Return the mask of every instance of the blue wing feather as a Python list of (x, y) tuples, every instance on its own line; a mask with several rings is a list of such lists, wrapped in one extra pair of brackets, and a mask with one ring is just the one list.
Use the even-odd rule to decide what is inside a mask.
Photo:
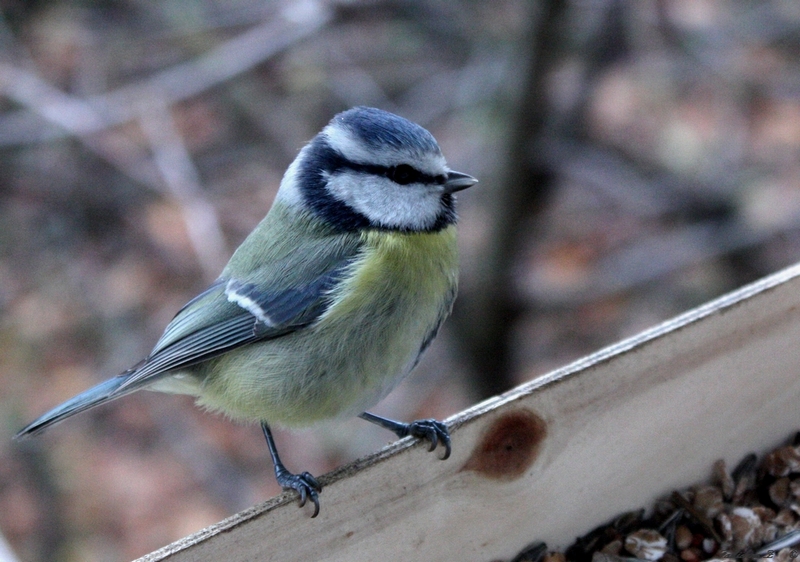
[[(167, 329), (162, 339), (145, 362), (130, 374), (118, 390), (122, 391), (147, 384), (161, 374), (205, 361), (238, 347), (262, 340), (281, 336), (308, 325), (318, 318), (328, 308), (330, 291), (352, 263), (353, 259), (342, 259), (332, 268), (305, 285), (278, 291), (263, 291), (253, 283), (242, 283), (235, 279), (218, 281), (181, 310)], [(212, 303), (206, 303), (202, 306), (217, 305), (225, 315), (208, 325), (200, 326), (165, 346), (161, 343), (169, 340), (173, 330), (179, 329), (183, 331), (193, 321), (191, 304), (210, 298)], [(239, 301), (232, 300), (230, 294), (240, 297)], [(249, 306), (242, 306), (238, 301), (246, 302)]]

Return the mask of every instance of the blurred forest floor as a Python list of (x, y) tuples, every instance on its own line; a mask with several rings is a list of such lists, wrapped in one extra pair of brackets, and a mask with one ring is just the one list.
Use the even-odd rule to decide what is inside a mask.
[[(174, 312), (218, 275), (230, 253), (268, 210), (285, 168), (304, 144), (337, 112), (362, 103), (394, 111), (432, 130), (452, 168), (477, 176), (481, 184), (459, 195), (462, 289), (453, 317), (414, 375), (375, 410), (397, 418), (446, 417), (475, 402), (601, 348), (798, 260), (800, 237), (800, 4), (792, 0), (566, 0), (297, 2), (143, 0), (91, 1), (0, 1), (0, 531), (21, 561), (118, 561), (140, 556), (279, 492), (260, 431), (199, 411), (188, 398), (140, 393), (82, 415), (34, 440), (14, 444), (11, 435), (42, 412), (145, 357)], [(384, 445), (392, 436), (357, 420), (296, 433), (277, 433), (287, 467), (320, 474)]]

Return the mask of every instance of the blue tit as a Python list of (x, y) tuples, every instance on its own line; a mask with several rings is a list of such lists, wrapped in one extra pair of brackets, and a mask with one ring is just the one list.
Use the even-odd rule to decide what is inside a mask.
[(447, 427), (436, 419), (401, 423), (365, 412), (389, 393), (413, 369), (450, 312), (457, 290), (458, 265), (454, 193), (476, 184), (476, 178), (449, 169), (434, 137), (424, 128), (392, 113), (373, 108), (357, 107), (336, 115), (300, 152), (285, 173), (271, 210), (235, 252), (217, 280), (178, 311), (147, 358), (131, 369), (80, 394), (37, 419), (15, 436), (22, 439), (75, 414), (142, 389), (195, 396), (199, 405), (237, 420), (260, 423), (273, 461), (276, 478), (282, 487), (298, 491), (301, 507), (310, 497), (318, 514), (320, 485), (310, 473), (291, 474), (281, 462), (269, 427), (274, 424), (292, 429), (327, 420), (357, 415), (399, 435), (429, 440), (433, 451), (442, 442), (447, 459), (451, 445)]

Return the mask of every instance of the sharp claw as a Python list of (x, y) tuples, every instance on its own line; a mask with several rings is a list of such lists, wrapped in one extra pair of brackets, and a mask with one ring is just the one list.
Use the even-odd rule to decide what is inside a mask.
[(440, 440), (445, 447), (445, 453), (441, 460), (449, 458), (451, 451), (451, 441), (448, 429), (444, 424), (435, 420), (419, 420), (408, 425), (408, 433), (413, 436), (419, 439), (426, 439), (430, 441), (429, 453), (433, 451), (438, 447)]
[(430, 449), (429, 447), (429, 452), (433, 452), (436, 448), (438, 445), (438, 433), (435, 427), (429, 434), (429, 438), (431, 442)]
[(311, 517), (311, 518), (315, 518), (319, 513), (320, 509), (320, 505), (319, 501), (318, 494), (316, 491), (312, 490), (311, 495), (311, 499), (313, 502), (315, 507), (314, 512)]
[(314, 504), (314, 512), (311, 517), (314, 518), (318, 515), (320, 510), (319, 495), (318, 493), (321, 491), (321, 486), (314, 476), (307, 472), (304, 472), (301, 476), (304, 485), (302, 488), (302, 493), (303, 499), (301, 505), (302, 508), (305, 504), (309, 497)]
[(309, 499), (314, 503), (314, 511), (312, 518), (317, 516), (320, 510), (319, 493), (322, 488), (318, 481), (308, 472), (300, 474), (283, 473), (279, 478), (279, 483), (285, 490), (295, 490), (298, 495), (298, 499), (299, 507), (304, 507)]
[(445, 453), (441, 459), (441, 460), (445, 460), (449, 458), (451, 454), (451, 440), (448, 434), (443, 439), (443, 440), (445, 447)]

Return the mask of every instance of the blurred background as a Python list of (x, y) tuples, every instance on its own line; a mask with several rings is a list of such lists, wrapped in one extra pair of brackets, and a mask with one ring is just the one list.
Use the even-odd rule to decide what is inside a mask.
[[(268, 210), (284, 170), (299, 150), (335, 113), (360, 103), (388, 109), (423, 125), (436, 136), (452, 168), (477, 176), (481, 184), (459, 195), (462, 288), (453, 316), (413, 376), (374, 411), (402, 419), (444, 417), (799, 260), (800, 250), (800, 4), (792, 0), (733, 1), (713, 0), (404, 0), (386, 1), (120, 0), (44, 1), (0, 0), (0, 538), (2, 561), (128, 561), (279, 493), (261, 432), (200, 411), (185, 397), (139, 393), (75, 418), (34, 440), (14, 444), (10, 436), (35, 416), (96, 382), (125, 370), (147, 354), (176, 310), (217, 276), (229, 255)], [(391, 442), (391, 434), (355, 419), (303, 432), (275, 434), (285, 462), (291, 470), (321, 474)]]

